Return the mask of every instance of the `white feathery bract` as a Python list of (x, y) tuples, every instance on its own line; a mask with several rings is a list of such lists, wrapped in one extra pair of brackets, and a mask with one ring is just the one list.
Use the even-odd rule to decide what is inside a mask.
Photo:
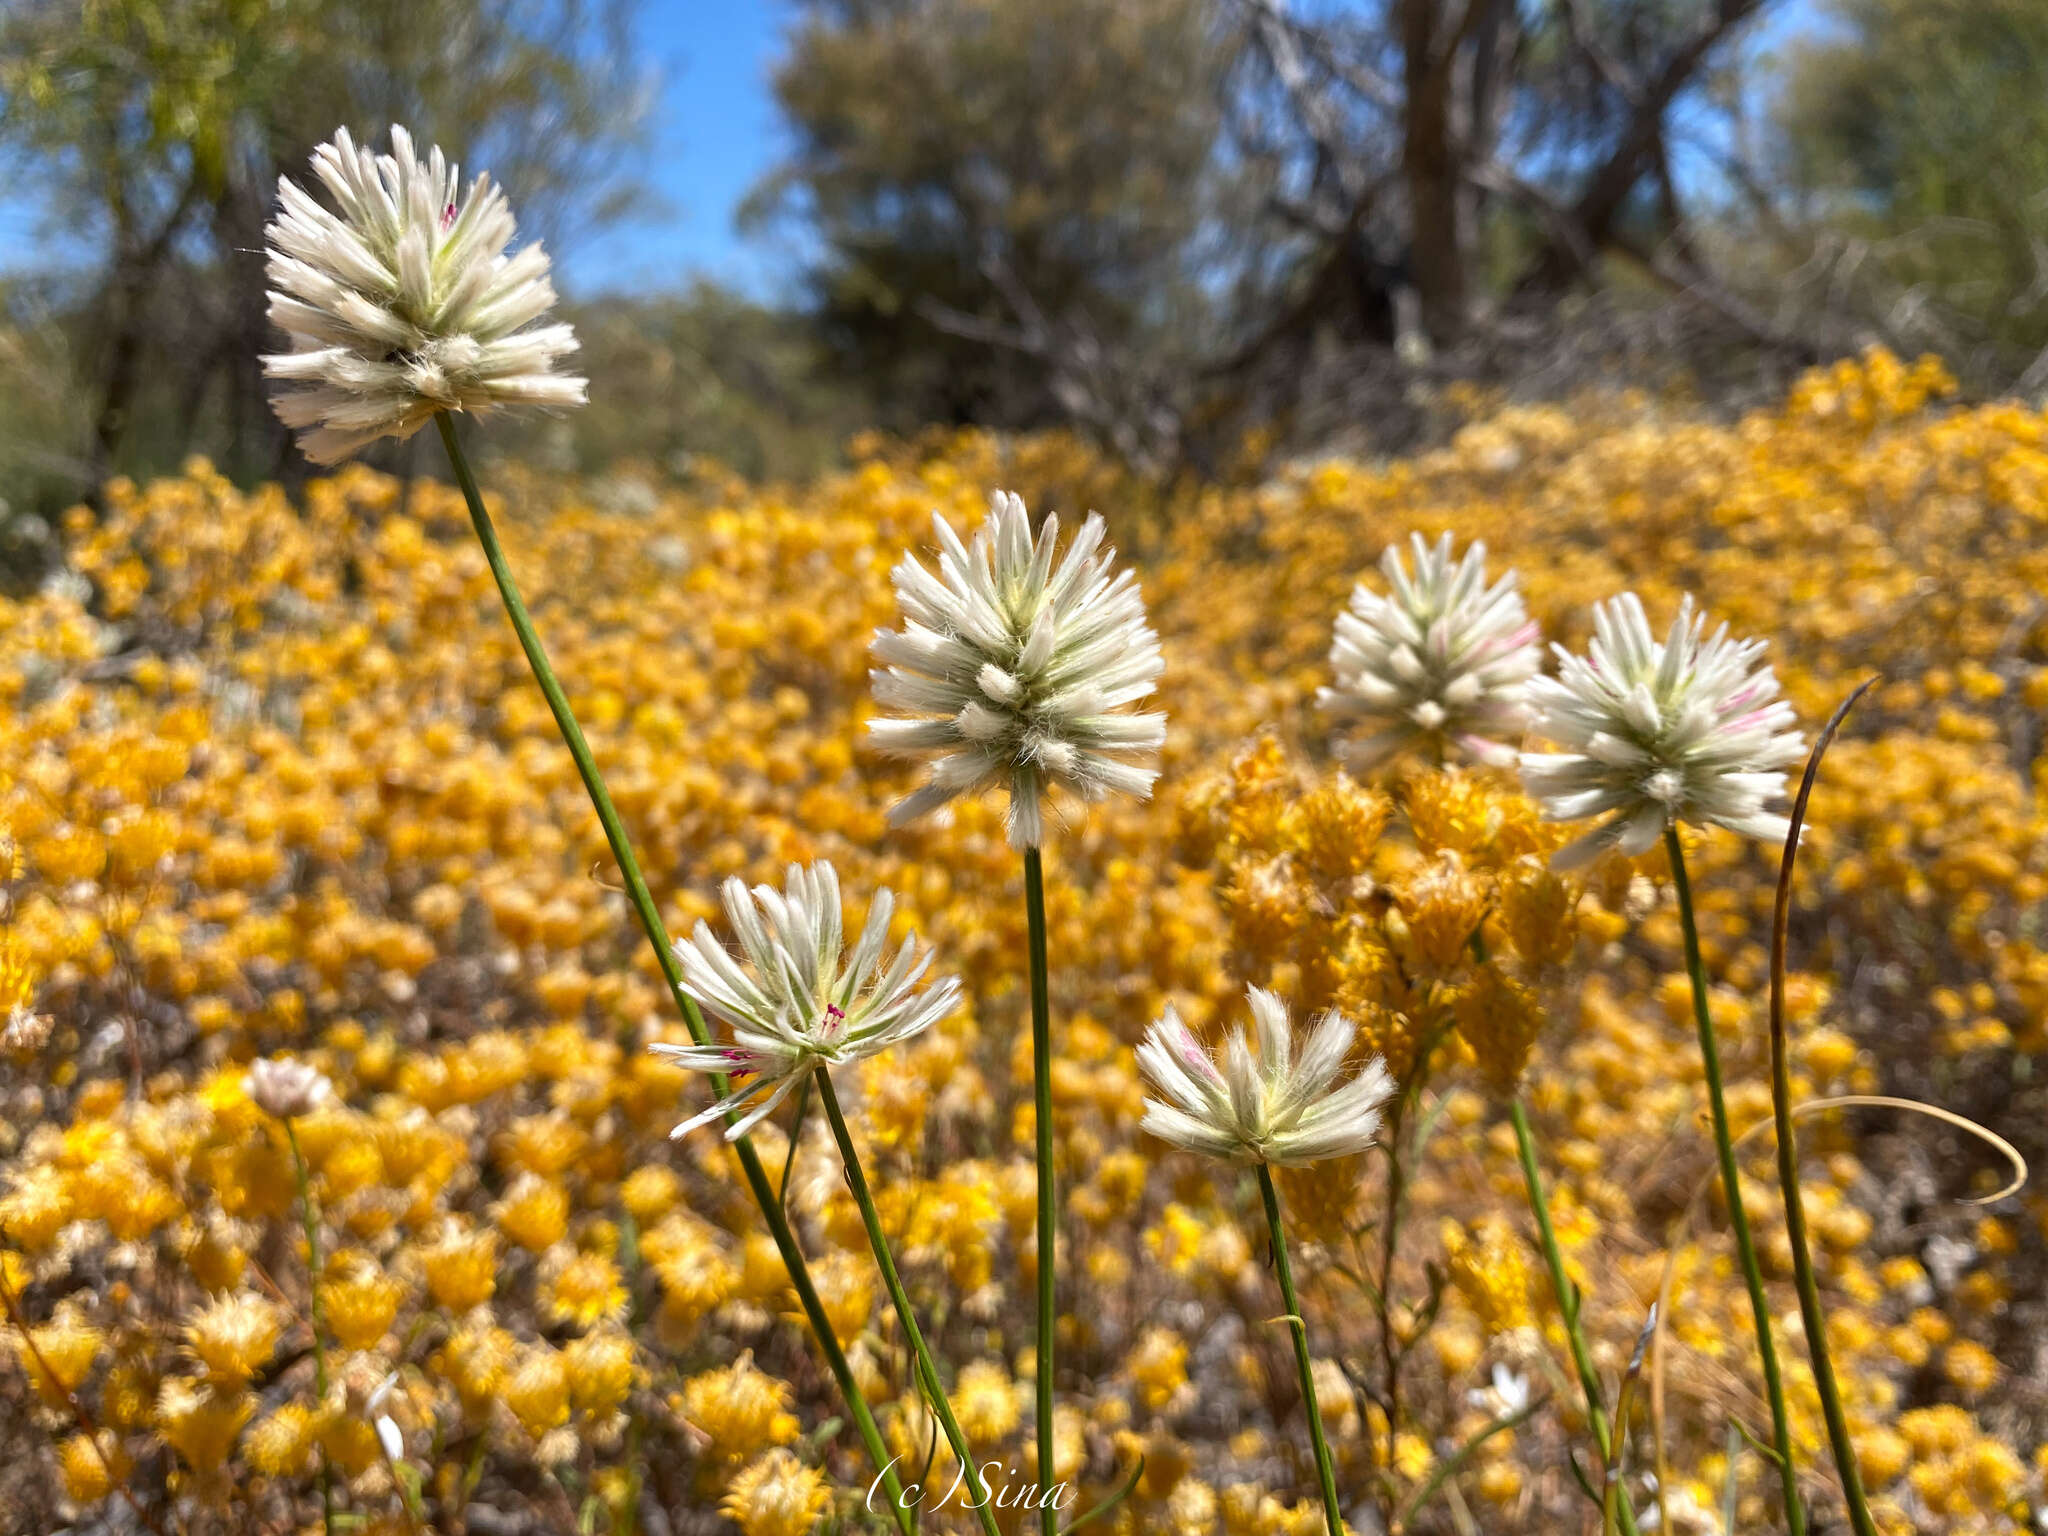
[(688, 1068), (743, 1079), (720, 1102), (674, 1128), (674, 1137), (742, 1108), (746, 1111), (727, 1131), (728, 1140), (746, 1134), (812, 1072), (871, 1056), (918, 1034), (949, 1013), (959, 1002), (959, 983), (949, 976), (919, 990), (933, 954), (910, 935), (885, 965), (885, 952), (894, 900), (889, 890), (878, 891), (851, 954), (844, 954), (840, 889), (832, 864), (822, 861), (809, 866), (790, 865), (783, 891), (730, 878), (721, 894), (745, 964), (733, 957), (701, 921), (691, 940), (676, 945), (687, 993), (730, 1032), (730, 1044), (655, 1045), (650, 1048)]
[(1804, 744), (1772, 670), (1758, 665), (1765, 643), (1732, 640), (1724, 623), (1709, 636), (1688, 595), (1662, 644), (1655, 640), (1639, 598), (1627, 593), (1594, 609), (1595, 635), (1583, 659), (1555, 646), (1560, 672), (1529, 684), (1534, 731), (1564, 750), (1521, 755), (1521, 778), (1549, 821), (1607, 818), (1553, 857), (1560, 867), (1582, 863), (1613, 847), (1632, 857), (1648, 850), (1674, 824), (1719, 825), (1746, 836), (1781, 842), (1790, 828), (1787, 818), (1764, 808), (1785, 791), (1785, 769), (1803, 758)]
[(1164, 665), (1134, 575), (1116, 571), (1101, 517), (1090, 514), (1055, 566), (1058, 519), (1048, 514), (1034, 537), (1021, 497), (997, 492), (987, 519), (965, 545), (941, 516), (933, 518), (940, 551), (936, 575), (910, 554), (893, 571), (904, 627), (877, 632), (871, 652), (882, 666), (872, 673), (876, 703), (902, 716), (871, 720), (868, 731), (881, 749), (896, 756), (932, 759), (926, 783), (891, 811), (897, 825), (933, 811), (960, 795), (998, 787), (1009, 792), (1008, 840), (1020, 849), (1043, 842), (1045, 796), (1056, 787), (1092, 803), (1117, 793), (1146, 798), (1158, 772), (1147, 764), (1164, 742), (1164, 714), (1120, 712), (1150, 695)]
[(537, 241), (508, 256), (516, 224), (503, 192), (484, 174), (459, 198), (459, 171), (436, 146), (422, 163), (405, 128), (392, 127), (390, 156), (356, 146), (345, 128), (312, 154), (313, 170), (339, 209), (332, 212), (287, 178), (279, 178), (280, 211), (266, 229), (269, 318), (290, 338), (291, 350), (263, 358), (266, 375), (286, 386), (272, 403), (311, 461), (332, 465), (382, 437), (407, 438), (443, 409), (485, 413), (504, 406), (571, 407), (585, 402), (585, 380), (557, 372), (555, 364), (578, 345), (568, 324), (535, 325), (555, 304), (548, 256)]
[(1475, 760), (1499, 766), (1513, 765), (1516, 748), (1501, 739), (1519, 736), (1526, 719), (1524, 689), (1541, 667), (1540, 633), (1525, 611), (1513, 571), (1487, 585), (1484, 543), (1476, 542), (1454, 563), (1449, 532), (1429, 547), (1419, 533), (1411, 535), (1414, 570), (1411, 577), (1398, 545), (1389, 545), (1379, 563), (1390, 592), (1384, 596), (1359, 583), (1337, 623), (1330, 658), (1336, 682), (1318, 691), (1318, 702), (1335, 713), (1360, 718), (1377, 729), (1346, 749), (1359, 766), (1370, 766), (1406, 748), (1457, 746)]
[(1170, 1005), (1136, 1050), (1141, 1074), (1162, 1097), (1147, 1099), (1141, 1129), (1184, 1149), (1238, 1163), (1299, 1166), (1358, 1153), (1372, 1145), (1381, 1121), (1380, 1108), (1396, 1087), (1381, 1058), (1372, 1058), (1350, 1081), (1335, 1085), (1355, 1035), (1355, 1024), (1334, 1009), (1319, 1017), (1297, 1057), (1286, 1005), (1272, 993), (1253, 986), (1247, 993), (1258, 1039), (1256, 1057), (1241, 1025), (1231, 1030), (1220, 1067)]

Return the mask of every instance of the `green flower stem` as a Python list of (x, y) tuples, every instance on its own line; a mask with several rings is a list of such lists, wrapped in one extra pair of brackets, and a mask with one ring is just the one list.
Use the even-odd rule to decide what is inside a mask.
[[(322, 1264), (317, 1221), (314, 1209), (307, 1166), (297, 1139), (292, 1119), (286, 1118), (284, 1123), (293, 1160), (302, 1225), (307, 1247), (307, 1267), (309, 1288), (310, 1328), (315, 1359), (316, 1389), (324, 1404), (329, 1380), (328, 1361), (324, 1345), (320, 1284)], [(324, 1531), (330, 1536), (333, 1532), (332, 1472), (325, 1451), (321, 1449), (321, 1494)]]
[[(699, 1045), (711, 1043), (711, 1035), (694, 1001), (683, 989), (680, 963), (592, 753), (553, 670), (521, 596), (449, 414), (442, 411), (434, 419), (510, 621), (599, 818), (633, 906), (691, 1036)], [(894, 1464), (817, 1293), (771, 1181), (749, 1137), (732, 1143), (752, 1194), (768, 1226), (802, 1308), (868, 1452), (877, 1467), (903, 1536), (915, 1536), (915, 1523), (905, 1506)], [(722, 1096), (728, 1091), (723, 1075), (713, 1075), (713, 1091)]]
[(1049, 1015), (1049, 965), (1041, 850), (1032, 846), (1024, 854), (1032, 1022), (1037, 1185), (1036, 1363), (1034, 1383), (1042, 1536), (1056, 1536), (1058, 1511), (1049, 1502), (1054, 1480), (1054, 1379), (1057, 1312), (1056, 1300), (1057, 1196), (1051, 1084), (1052, 1060)]
[(1854, 1536), (1878, 1536), (1870, 1511), (1830, 1353), (1823, 1308), (1808, 1241), (1793, 1116), (1785, 1001), (1789, 908), (1801, 828), (1820, 763), (1849, 709), (1877, 681), (1874, 677), (1854, 691), (1831, 715), (1813, 749), (1793, 805), (1775, 898), (1770, 969), (1770, 1012), (1773, 1101), (1779, 1180), (1783, 1195), (1795, 1280), (1813, 1373)]
[(1805, 1520), (1800, 1500), (1781, 1374), (1772, 1332), (1770, 1308), (1740, 1188), (1739, 1175), (1729, 1124), (1715, 1032), (1710, 1015), (1708, 993), (1691, 893), (1681, 843), (1675, 826), (1666, 829), (1665, 845), (1677, 897), (1698, 1036), (1709, 1095), (1712, 1124), (1731, 1227), (1750, 1297), (1764, 1382), (1773, 1420), (1773, 1446), (1779, 1465), (1787, 1524), (1792, 1536), (1804, 1536)]
[[(1585, 1399), (1589, 1421), (1605, 1467), (1612, 1465), (1619, 1449), (1614, 1446), (1599, 1379), (1591, 1358), (1582, 1323), (1579, 1292), (1566, 1273), (1536, 1155), (1534, 1137), (1520, 1095), (1510, 1100), (1509, 1107), (1530, 1206), (1535, 1219), (1552, 1286), (1566, 1327), (1573, 1360)], [(1621, 1527), (1632, 1536), (1636, 1536), (1637, 1524), (1631, 1502), (1624, 1497), (1618, 1502)]]
[(960, 1464), (985, 1536), (1000, 1536), (992, 1510), (992, 1498), (953, 1411), (936, 1364), (917, 1321), (912, 1303), (900, 1279), (853, 1141), (828, 1074), (822, 1066), (813, 1073), (822, 1106), (841, 1154), (850, 1191), (859, 1209), (879, 1269), (914, 1356), (919, 1376), (946, 1438)]
[(1344, 1536), (1344, 1522), (1339, 1503), (1332, 1461), (1319, 1408), (1305, 1326), (1293, 1280), (1284, 1236), (1277, 1190), (1269, 1167), (1262, 1162), (1256, 1167), (1268, 1225), (1274, 1264), (1294, 1344), (1329, 1536)]

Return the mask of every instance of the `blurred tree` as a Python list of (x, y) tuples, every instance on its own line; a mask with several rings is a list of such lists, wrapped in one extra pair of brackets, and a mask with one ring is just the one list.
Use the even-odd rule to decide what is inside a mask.
[(814, 275), (816, 306), (847, 368), (876, 380), (907, 417), (971, 417), (1022, 426), (1053, 416), (1082, 423), (1140, 460), (1218, 462), (1240, 429), (1291, 414), (1311, 392), (1399, 433), (1418, 376), (1523, 373), (1588, 345), (1584, 306), (1560, 305), (1571, 292), (1679, 298), (1749, 344), (1797, 345), (1708, 268), (1673, 164), (1679, 131), (1719, 111), (1712, 83), (1735, 64), (1731, 44), (1765, 0), (1374, 0), (1297, 15), (1281, 0), (809, 0), (775, 84), (798, 147), (756, 201), (811, 221), (823, 247)]
[(44, 199), (69, 273), (44, 287), (70, 339), (80, 391), (90, 402), (78, 451), (91, 470), (162, 468), (189, 451), (208, 451), (232, 473), (275, 474), (287, 465), (286, 440), (266, 409), (258, 356), (268, 345), (261, 249), (278, 174), (303, 175), (310, 150), (342, 124), (376, 142), (392, 120), (478, 160), (518, 187), (523, 236), (560, 235), (616, 215), (630, 199), (647, 95), (629, 46), (630, 0), (63, 0), (19, 0), (0, 16), (0, 146), (19, 188)]
[(1852, 318), (1902, 349), (1933, 348), (1979, 388), (2048, 389), (2048, 7), (2035, 0), (1837, 0), (1825, 22), (1791, 43), (1775, 115), (1784, 181), (1775, 188), (1781, 203), (1760, 226), (1777, 234), (1781, 265), (1827, 287)]
[(753, 303), (702, 281), (679, 297), (608, 297), (568, 309), (582, 343), (580, 365), (601, 382), (589, 406), (566, 420), (577, 466), (592, 473), (638, 462), (657, 473), (682, 474), (700, 454), (752, 478), (799, 479), (831, 465), (847, 436), (873, 424), (872, 402), (864, 389), (829, 376), (817, 329), (805, 315)]
[(1171, 378), (1199, 349), (1215, 300), (1204, 288), (1203, 243), (1226, 236), (1249, 206), (1220, 151), (1222, 83), (1231, 65), (1231, 43), (1205, 0), (810, 0), (775, 77), (775, 91), (798, 139), (794, 155), (751, 199), (754, 221), (791, 211), (812, 223), (825, 251), (814, 273), (816, 310), (843, 368), (870, 383), (898, 425), (974, 418), (1026, 425), (1057, 419), (1084, 421), (1137, 460), (1156, 456), (1172, 429)]

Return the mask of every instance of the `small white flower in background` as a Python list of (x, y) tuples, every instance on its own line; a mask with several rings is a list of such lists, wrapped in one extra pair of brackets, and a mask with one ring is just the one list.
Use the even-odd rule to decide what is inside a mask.
[(1347, 611), (1338, 618), (1330, 658), (1336, 683), (1318, 690), (1318, 703), (1336, 713), (1357, 717), (1378, 729), (1348, 746), (1345, 754), (1366, 768), (1406, 748), (1458, 746), (1476, 760), (1502, 767), (1514, 763), (1516, 749), (1499, 738), (1518, 737), (1525, 722), (1524, 686), (1541, 669), (1540, 630), (1527, 616), (1513, 571), (1487, 586), (1484, 543), (1474, 542), (1455, 564), (1448, 532), (1433, 547), (1411, 534), (1414, 571), (1411, 577), (1398, 546), (1388, 546), (1379, 563), (1391, 593), (1382, 597), (1361, 583), (1354, 588)]
[(926, 783), (891, 811), (897, 825), (933, 811), (960, 795), (998, 787), (1009, 792), (1008, 840), (1017, 848), (1035, 848), (1043, 842), (1045, 796), (1055, 786), (1091, 802), (1115, 793), (1147, 798), (1158, 770), (1145, 764), (1164, 742), (1164, 714), (1118, 712), (1151, 694), (1164, 664), (1134, 576), (1129, 570), (1113, 573), (1114, 549), (1104, 547), (1105, 524), (1091, 513), (1054, 567), (1058, 520), (1048, 514), (1034, 537), (1022, 499), (998, 491), (988, 517), (965, 546), (941, 517), (933, 518), (940, 551), (936, 576), (908, 554), (892, 573), (904, 628), (877, 631), (872, 650), (884, 669), (872, 673), (876, 702), (905, 716), (870, 720), (870, 736), (886, 753), (932, 760)]
[(823, 860), (808, 867), (790, 865), (784, 892), (731, 878), (722, 889), (723, 903), (747, 964), (740, 965), (701, 921), (690, 941), (676, 945), (687, 994), (731, 1031), (730, 1045), (655, 1045), (650, 1048), (689, 1069), (726, 1074), (743, 1082), (711, 1108), (674, 1128), (677, 1137), (760, 1098), (727, 1132), (728, 1140), (742, 1136), (776, 1107), (813, 1071), (871, 1056), (918, 1034), (953, 1010), (960, 998), (958, 981), (950, 976), (918, 989), (933, 954), (910, 935), (887, 964), (883, 964), (894, 900), (889, 890), (878, 891), (851, 955), (844, 955), (840, 889), (833, 866)]
[(1380, 1058), (1375, 1057), (1347, 1082), (1335, 1087), (1355, 1034), (1355, 1024), (1334, 1009), (1320, 1016), (1297, 1058), (1286, 1005), (1271, 992), (1253, 986), (1247, 992), (1259, 1041), (1256, 1058), (1242, 1026), (1232, 1029), (1220, 1067), (1170, 1006), (1136, 1050), (1141, 1074), (1164, 1097), (1147, 1099), (1141, 1129), (1181, 1148), (1239, 1163), (1298, 1166), (1361, 1152), (1372, 1144), (1381, 1121), (1380, 1108), (1396, 1086)]
[(1492, 1366), (1490, 1386), (1467, 1392), (1467, 1403), (1495, 1417), (1511, 1417), (1527, 1408), (1531, 1400), (1531, 1387), (1527, 1376), (1512, 1371), (1505, 1363), (1497, 1362)]
[(1725, 623), (1709, 637), (1688, 595), (1662, 644), (1654, 638), (1640, 600), (1628, 593), (1594, 608), (1595, 635), (1583, 659), (1555, 646), (1560, 673), (1529, 683), (1533, 730), (1565, 751), (1521, 754), (1521, 781), (1552, 822), (1604, 816), (1602, 824), (1556, 853), (1552, 862), (1561, 867), (1582, 863), (1612, 847), (1631, 857), (1644, 852), (1678, 822), (1719, 825), (1743, 835), (1781, 843), (1790, 828), (1786, 817), (1766, 811), (1767, 802), (1785, 792), (1785, 769), (1803, 759), (1804, 744), (1772, 670), (1758, 665), (1765, 643), (1730, 640)]
[(405, 1449), (402, 1431), (395, 1419), (383, 1409), (400, 1377), (395, 1371), (386, 1376), (370, 1394), (365, 1407), (365, 1416), (370, 1418), (386, 1458), (394, 1462), (404, 1460)]
[(252, 1064), (243, 1085), (253, 1101), (266, 1113), (278, 1119), (292, 1119), (311, 1113), (332, 1095), (332, 1087), (327, 1078), (311, 1065), (288, 1058), (258, 1060)]
[(311, 165), (340, 211), (330, 211), (288, 179), (279, 178), (280, 211), (266, 230), (271, 321), (290, 338), (291, 351), (264, 357), (266, 374), (287, 386), (272, 402), (280, 420), (299, 433), (299, 447), (314, 463), (333, 464), (382, 437), (408, 438), (441, 409), (483, 413), (509, 404), (561, 409), (585, 402), (585, 380), (555, 372), (556, 363), (578, 345), (568, 324), (535, 325), (555, 304), (548, 257), (538, 242), (506, 255), (516, 225), (503, 192), (482, 175), (459, 197), (459, 173), (437, 146), (420, 162), (405, 128), (392, 127), (390, 156), (356, 147), (345, 128), (314, 152)]

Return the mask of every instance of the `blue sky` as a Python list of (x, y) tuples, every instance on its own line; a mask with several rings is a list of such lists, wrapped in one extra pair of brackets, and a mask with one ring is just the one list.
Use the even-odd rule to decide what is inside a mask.
[(795, 276), (797, 260), (770, 241), (743, 241), (732, 227), (735, 208), (755, 182), (785, 152), (788, 142), (773, 103), (768, 79), (793, 12), (782, 0), (649, 0), (640, 28), (643, 53), (665, 86), (656, 108), (649, 179), (664, 205), (649, 224), (618, 226), (580, 239), (560, 260), (563, 284), (581, 294), (601, 289), (668, 287), (680, 276), (699, 273), (763, 297), (783, 291)]

